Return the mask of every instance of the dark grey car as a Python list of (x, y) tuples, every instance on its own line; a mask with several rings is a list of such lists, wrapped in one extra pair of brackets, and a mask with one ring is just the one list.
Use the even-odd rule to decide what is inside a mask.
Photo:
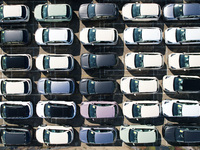
[(81, 67), (84, 69), (92, 69), (97, 68), (108, 67), (112, 67), (116, 66), (118, 62), (118, 58), (116, 54), (89, 54), (85, 53), (81, 55)]
[(118, 6), (116, 4), (110, 3), (100, 3), (94, 4), (91, 3), (87, 4), (82, 4), (79, 9), (79, 16), (81, 20), (106, 20), (115, 19), (117, 18), (119, 13)]
[(0, 44), (5, 46), (8, 45), (26, 45), (31, 41), (31, 37), (30, 34), (27, 29), (19, 29), (15, 30), (0, 30)]
[(86, 79), (82, 79), (79, 84), (79, 90), (82, 95), (99, 94), (113, 94), (117, 89), (117, 85), (116, 81), (108, 80), (102, 80)]

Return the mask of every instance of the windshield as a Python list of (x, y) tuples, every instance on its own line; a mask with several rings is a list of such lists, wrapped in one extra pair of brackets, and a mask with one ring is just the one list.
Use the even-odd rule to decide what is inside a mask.
[(49, 30), (48, 29), (44, 29), (43, 32), (43, 42), (45, 43), (49, 41)]
[(91, 104), (89, 106), (89, 117), (95, 118), (96, 116), (96, 106)]
[(188, 68), (189, 66), (189, 55), (182, 55), (181, 53), (179, 60), (180, 68)]
[(1, 43), (5, 43), (5, 31), (1, 31), (1, 37), (0, 35), (1, 39), (0, 38), (1, 42)]
[(132, 7), (132, 14), (133, 18), (141, 15), (140, 12), (140, 4), (133, 4)]
[(187, 29), (176, 29), (176, 38), (177, 42), (181, 42), (186, 40), (186, 34), (185, 36), (186, 30)]
[(95, 82), (91, 80), (89, 80), (88, 83), (88, 93), (91, 94), (95, 94)]
[(6, 94), (6, 81), (2, 81), (1, 84), (1, 90), (2, 94)]
[(43, 5), (42, 8), (42, 18), (44, 18), (48, 17), (48, 5)]
[(131, 79), (130, 84), (130, 91), (133, 92), (138, 92), (139, 91), (138, 84), (139, 86), (139, 81), (137, 80)]
[(133, 115), (133, 117), (141, 117), (141, 107), (143, 106), (139, 105), (133, 105), (132, 111)]
[(90, 54), (89, 57), (89, 66), (92, 68), (96, 68), (97, 67), (96, 60), (96, 55), (92, 54)]
[(142, 29), (136, 28), (135, 28), (133, 32), (133, 38), (135, 39), (132, 39), (136, 42), (138, 42), (142, 41)]
[(91, 130), (88, 130), (87, 137), (88, 142), (91, 143), (95, 143), (95, 132)]
[(50, 67), (50, 57), (48, 56), (44, 56), (43, 63), (44, 70), (45, 69), (49, 69)]
[(6, 65), (7, 59), (6, 61), (7, 57), (5, 56), (3, 56), (1, 60), (2, 60), (1, 64), (2, 62), (2, 68), (3, 70), (7, 69), (7, 63)]
[(177, 91), (182, 91), (183, 89), (183, 79), (179, 78), (180, 77), (175, 77), (174, 80), (174, 90)]
[(144, 66), (143, 61), (144, 56), (141, 54), (136, 54), (135, 57), (135, 66), (136, 68), (140, 68)]
[(45, 143), (49, 143), (50, 131), (46, 130), (44, 130), (43, 135), (43, 139)]
[(0, 19), (3, 19), (4, 15), (3, 17), (3, 6), (0, 6)]
[(133, 143), (137, 143), (137, 139), (138, 133), (136, 130), (130, 129), (129, 132), (129, 141)]
[(88, 38), (89, 42), (95, 42), (96, 40), (96, 29), (89, 29)]
[(174, 15), (175, 19), (176, 17), (180, 17), (183, 16), (183, 5), (181, 4), (175, 4), (174, 7)]
[(45, 80), (45, 93), (51, 93), (51, 81), (47, 80)]
[(93, 18), (95, 15), (95, 4), (89, 4), (88, 7), (88, 16), (89, 18)]
[(172, 110), (173, 116), (182, 116), (182, 109), (183, 105), (178, 103), (173, 103)]
[(184, 129), (178, 128), (176, 129), (175, 130), (175, 138), (177, 142), (184, 142)]
[(6, 118), (7, 117), (6, 113), (7, 109), (6, 108), (6, 104), (2, 104), (1, 107), (1, 114), (2, 118)]

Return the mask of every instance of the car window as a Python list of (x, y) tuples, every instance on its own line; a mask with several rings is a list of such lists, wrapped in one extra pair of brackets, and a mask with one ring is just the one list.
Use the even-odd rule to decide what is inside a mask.
[(44, 69), (49, 69), (50, 67), (50, 57), (48, 56), (44, 56), (43, 61), (43, 65)]
[(87, 87), (89, 88), (87, 89), (89, 94), (95, 94), (95, 82), (91, 80), (88, 81), (88, 86)]
[(48, 29), (44, 29), (43, 32), (43, 36), (42, 36), (44, 44), (45, 42), (46, 44), (49, 40), (49, 30)]
[(183, 12), (183, 4), (175, 4), (173, 10), (174, 8), (173, 13), (174, 11), (174, 16), (175, 18), (180, 17), (184, 15)]
[(182, 116), (182, 109), (183, 105), (179, 103), (173, 103), (172, 110), (173, 117), (174, 116)]
[(174, 80), (174, 90), (177, 91), (182, 91), (183, 89), (183, 79), (178, 77), (175, 77)]
[(179, 60), (180, 68), (189, 68), (189, 55), (185, 55), (181, 54)]
[(139, 105), (133, 105), (132, 110), (133, 117), (141, 117), (141, 107), (143, 106)]
[(134, 79), (131, 79), (130, 84), (130, 91), (133, 92), (138, 92), (139, 90), (139, 86), (138, 88), (139, 84), (139, 81)]
[(88, 36), (89, 43), (90, 42), (95, 42), (96, 40), (96, 29), (89, 29)]
[(95, 132), (91, 130), (88, 130), (87, 135), (87, 139), (89, 143), (95, 143)]
[(89, 117), (96, 118), (96, 106), (91, 104), (90, 103), (88, 110), (89, 108), (88, 113), (89, 111)]
[(46, 4), (47, 5), (43, 5), (42, 8), (42, 18), (47, 18), (48, 16), (48, 5)]
[(88, 16), (89, 18), (93, 18), (95, 15), (95, 4), (89, 4), (88, 7), (88, 12), (87, 10)]
[(6, 81), (2, 81), (1, 84), (1, 90), (2, 94), (6, 94)]
[(140, 4), (133, 4), (132, 7), (132, 14), (133, 18), (136, 17), (140, 16), (141, 15), (140, 12)]
[(139, 68), (144, 67), (143, 61), (144, 57), (144, 55), (140, 54), (136, 54), (135, 57), (135, 64), (136, 68)]
[(45, 80), (45, 84), (44, 89), (45, 87), (44, 91), (45, 89), (45, 93), (51, 93), (51, 81), (49, 80)]
[(130, 129), (129, 132), (129, 141), (132, 143), (137, 143), (137, 139), (138, 133), (136, 130)]
[(177, 29), (176, 32), (176, 38), (177, 42), (181, 42), (186, 40), (186, 34), (185, 36), (186, 30), (187, 29)]
[(96, 60), (96, 55), (92, 54), (90, 54), (89, 57), (89, 64), (90, 68), (96, 68), (97, 67)]
[(3, 6), (0, 6), (0, 19), (3, 19), (4, 15), (3, 14)]
[(45, 143), (49, 143), (50, 142), (49, 139), (50, 135), (50, 131), (48, 130), (44, 130), (43, 135), (43, 139)]
[(133, 32), (133, 38), (135, 42), (139, 42), (142, 41), (142, 29), (138, 28), (135, 28)]

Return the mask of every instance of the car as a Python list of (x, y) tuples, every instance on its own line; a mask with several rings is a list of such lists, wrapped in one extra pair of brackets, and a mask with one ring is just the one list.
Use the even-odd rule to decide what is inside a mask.
[(97, 28), (94, 27), (90, 28), (83, 28), (80, 32), (80, 40), (83, 45), (116, 45), (118, 40), (118, 31), (114, 28)]
[(133, 145), (138, 144), (145, 144), (156, 143), (158, 139), (158, 131), (155, 126), (141, 125), (129, 125), (125, 126), (123, 125), (121, 126), (120, 127), (120, 132), (119, 130), (120, 136), (120, 138), (123, 142), (128, 143), (132, 143)]
[(182, 76), (178, 75), (165, 75), (163, 78), (163, 87), (164, 91), (170, 93), (170, 92), (173, 93), (177, 92), (178, 93), (199, 93), (200, 91), (200, 78), (197, 76), (188, 76), (180, 75)]
[(35, 40), (38, 45), (71, 45), (73, 42), (74, 36), (73, 31), (69, 28), (40, 28), (36, 30), (35, 35)]
[(102, 80), (86, 79), (82, 79), (79, 84), (79, 90), (82, 95), (86, 95), (101, 94), (111, 94), (115, 93), (117, 89), (117, 85), (116, 81), (112, 80)]
[(104, 101), (89, 101), (87, 102), (82, 102), (80, 108), (80, 113), (83, 117), (88, 119), (109, 118), (116, 118), (118, 116), (119, 110), (118, 106), (116, 102)]
[(18, 46), (27, 45), (29, 44), (31, 40), (31, 36), (28, 30), (26, 29), (11, 29), (13, 30), (7, 29), (1, 29), (0, 32), (1, 37), (0, 40), (0, 45), (3, 46)]
[(140, 70), (138, 71), (144, 70), (161, 69), (163, 67), (164, 63), (163, 55), (161, 53), (149, 52), (151, 53), (145, 52), (130, 52), (132, 53), (127, 53), (125, 56), (125, 65), (128, 70)]
[(124, 41), (126, 45), (157, 45), (161, 43), (162, 41), (162, 30), (160, 28), (156, 27), (143, 27), (145, 28), (139, 27), (129, 27), (125, 29), (123, 35)]
[(163, 126), (163, 136), (165, 140), (169, 143), (173, 144), (198, 144), (199, 146), (200, 140), (200, 127), (198, 126), (192, 126), (180, 125), (182, 126), (176, 125), (169, 125), (167, 124)]
[(0, 79), (0, 85), (1, 89), (0, 90), (0, 95), (7, 96), (16, 95), (14, 96), (30, 95), (32, 91), (32, 83), (30, 79), (26, 78), (14, 78), (10, 79)]
[(75, 117), (76, 113), (76, 104), (73, 102), (67, 101), (69, 102), (63, 101), (39, 101), (37, 104), (36, 108), (36, 112), (39, 117), (42, 118), (60, 119), (73, 119)]
[(163, 16), (166, 21), (183, 20), (199, 20), (200, 18), (200, 4), (198, 3), (174, 3), (172, 4), (168, 4), (164, 6), (163, 11)]
[(25, 145), (29, 145), (31, 143), (33, 136), (33, 131), (32, 127), (28, 126), (30, 125), (17, 126), (13, 126), (1, 125), (0, 128), (0, 133), (1, 143), (5, 146), (10, 146)]
[(36, 68), (40, 70), (41, 71), (72, 71), (74, 68), (74, 57), (70, 54), (40, 54), (36, 59)]
[(73, 79), (69, 78), (42, 78), (40, 79), (39, 80), (37, 85), (37, 89), (40, 94), (46, 95), (59, 94), (70, 95), (74, 93), (75, 89), (75, 83)]
[(164, 116), (167, 117), (175, 117), (177, 118), (182, 117), (180, 118), (185, 117), (190, 117), (195, 118), (200, 117), (200, 103), (198, 101), (192, 100), (166, 100), (162, 101), (162, 111)]
[(31, 55), (27, 54), (2, 54), (4, 55), (0, 55), (0, 63), (1, 61), (0, 67), (0, 71), (27, 71), (31, 70), (32, 66), (32, 59)]
[(1, 102), (0, 103), (0, 118), (3, 119), (27, 119), (31, 117), (32, 117), (33, 113), (33, 106), (31, 102), (29, 101), (3, 101)]
[(82, 4), (79, 8), (79, 14), (80, 20), (110, 20), (115, 19), (117, 18), (119, 14), (119, 10), (117, 5), (113, 3), (90, 3), (86, 4)]
[(157, 78), (155, 77), (123, 77), (122, 76), (120, 85), (121, 91), (124, 94), (140, 94), (144, 93), (148, 94), (157, 93), (159, 90), (159, 83)]
[(2, 4), (1, 6), (0, 4), (0, 23), (15, 23), (28, 22), (30, 17), (30, 11), (28, 6), (24, 5), (6, 5)]
[(165, 31), (165, 43), (169, 45), (183, 45), (196, 44), (200, 44), (200, 27), (174, 27), (172, 28), (167, 28)]
[(162, 108), (161, 110), (161, 104), (160, 106), (159, 101), (131, 101), (129, 102), (124, 102), (123, 105), (123, 115), (129, 119), (135, 119), (139, 120), (137, 119), (150, 118), (158, 118), (160, 116), (161, 112)]
[(56, 145), (65, 144), (69, 144), (73, 141), (74, 137), (74, 131), (72, 127), (68, 126), (48, 126), (40, 125), (42, 126), (38, 126), (36, 132), (36, 138), (39, 143), (43, 143), (47, 145), (56, 144)]
[(169, 55), (168, 56), (168, 65), (170, 69), (175, 70), (185, 70), (183, 71), (190, 70), (198, 70), (200, 69), (200, 65), (199, 61), (200, 57), (200, 53), (173, 53)]
[(99, 54), (93, 54), (83, 53), (81, 56), (81, 67), (86, 70), (89, 69), (94, 69), (103, 68), (107, 67), (108, 68), (117, 66), (119, 60), (118, 59), (117, 55), (115, 53)]
[(46, 4), (40, 4), (35, 7), (34, 12), (34, 16), (37, 21), (42, 22), (56, 22), (71, 21), (72, 17), (72, 9), (70, 5), (66, 4), (50, 4), (44, 3)]
[(161, 8), (159, 4), (153, 3), (139, 3), (135, 2), (137, 3), (129, 3), (125, 4), (122, 8), (122, 17), (124, 21), (158, 21), (161, 15)]
[(113, 127), (81, 127), (79, 133), (79, 138), (81, 142), (89, 144), (110, 144), (115, 142), (117, 138), (117, 132), (115, 128)]

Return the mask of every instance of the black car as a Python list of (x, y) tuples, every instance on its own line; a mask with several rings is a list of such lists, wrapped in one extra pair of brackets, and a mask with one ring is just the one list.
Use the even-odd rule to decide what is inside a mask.
[(79, 90), (82, 95), (99, 94), (113, 94), (117, 89), (117, 83), (115, 81), (109, 80), (102, 80), (86, 79), (82, 79), (79, 84)]
[(0, 55), (0, 61), (1, 59), (0, 64), (1, 62), (0, 66), (0, 70), (3, 71), (27, 71), (31, 69), (32, 67), (32, 59), (31, 55), (27, 54), (6, 54), (4, 55)]
[(81, 55), (81, 67), (84, 69), (92, 69), (106, 67), (112, 67), (116, 66), (118, 62), (118, 58), (116, 54), (88, 54), (86, 53)]
[(4, 125), (0, 126), (1, 143), (5, 145), (13, 145), (11, 146), (20, 145), (27, 145), (31, 143), (32, 139), (32, 128), (29, 126), (21, 126), (23, 127), (15, 126), (5, 126)]
[(198, 126), (187, 126), (171, 125), (166, 125), (164, 126), (163, 127), (163, 136), (168, 143), (172, 143), (185, 144), (200, 143), (200, 127)]
[(100, 3), (92, 4), (94, 3), (90, 3), (88, 4), (82, 4), (79, 9), (79, 16), (81, 20), (106, 20), (115, 19), (117, 18), (119, 13), (118, 6), (116, 4), (110, 3)]
[(18, 45), (26, 45), (31, 41), (31, 37), (30, 34), (27, 29), (18, 29), (14, 30), (0, 30), (0, 44), (4, 46), (9, 45), (7, 46)]

